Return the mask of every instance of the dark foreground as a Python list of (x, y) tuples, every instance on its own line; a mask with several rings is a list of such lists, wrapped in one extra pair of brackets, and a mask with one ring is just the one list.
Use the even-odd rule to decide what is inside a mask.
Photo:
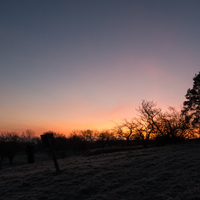
[(187, 199), (189, 200), (200, 199), (200, 144), (184, 144), (178, 145), (138, 150), (96, 155), (97, 156), (67, 158), (58, 160), (61, 172), (57, 175), (52, 161), (41, 161), (34, 164), (25, 164), (18, 166), (7, 168), (0, 171), (0, 199), (18, 199), (22, 200), (26, 199), (51, 200), (65, 199), (74, 200), (80, 200), (84, 199), (93, 200), (104, 200), (137, 199), (135, 200), (148, 199)]

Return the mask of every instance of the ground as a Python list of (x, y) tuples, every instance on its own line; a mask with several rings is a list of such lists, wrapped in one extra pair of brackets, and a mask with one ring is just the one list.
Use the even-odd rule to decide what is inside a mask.
[(55, 199), (84, 200), (86, 199), (91, 200), (130, 200), (134, 199), (139, 200), (144, 199), (148, 200), (183, 199), (193, 200), (200, 199), (200, 144), (183, 144), (161, 147), (155, 147), (144, 149), (121, 151), (113, 153), (101, 154), (93, 156), (79, 156), (61, 159), (58, 159), (58, 163), (61, 170), (60, 173), (56, 173), (52, 160), (42, 161), (38, 159), (34, 164), (22, 164), (11, 167), (2, 167), (0, 174), (0, 199), (17, 199), (21, 200), (28, 199), (51, 200)]

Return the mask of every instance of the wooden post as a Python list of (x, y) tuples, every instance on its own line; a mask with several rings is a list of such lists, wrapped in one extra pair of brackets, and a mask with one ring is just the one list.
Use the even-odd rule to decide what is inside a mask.
[(51, 152), (55, 167), (57, 172), (58, 172), (60, 171), (57, 161), (54, 150), (53, 146), (54, 138), (53, 133), (47, 133), (43, 135), (41, 135), (41, 136), (44, 147), (48, 147), (50, 148), (50, 152)]
[(28, 163), (34, 163), (35, 162), (34, 157), (34, 144), (30, 143), (29, 145), (28, 143), (26, 148), (27, 154), (27, 159)]

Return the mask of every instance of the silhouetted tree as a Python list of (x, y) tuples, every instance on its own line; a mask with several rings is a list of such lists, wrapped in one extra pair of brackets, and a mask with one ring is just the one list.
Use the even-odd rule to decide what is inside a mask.
[(87, 142), (92, 143), (96, 138), (95, 131), (88, 129), (86, 130), (82, 130), (80, 131), (80, 135), (82, 135), (86, 141), (89, 141)]
[(96, 134), (97, 140), (101, 143), (101, 147), (103, 148), (108, 146), (109, 141), (112, 137), (112, 133), (109, 132), (109, 130), (102, 130), (104, 131), (96, 132)]
[(65, 157), (66, 155), (67, 150), (69, 150), (69, 141), (64, 134), (57, 133), (53, 133), (55, 140), (55, 150), (57, 154), (57, 156)]
[(162, 124), (161, 128), (163, 129), (162, 132), (164, 132), (167, 137), (175, 137), (179, 135), (179, 134), (182, 135), (182, 133), (180, 133), (181, 126), (180, 113), (178, 113), (178, 112), (175, 108), (171, 107), (169, 107), (169, 112), (166, 112), (166, 113), (162, 115), (161, 120), (162, 118)]
[(161, 115), (160, 120), (161, 121), (160, 126), (160, 130), (165, 134), (161, 136), (159, 135), (157, 136), (157, 140), (159, 139), (161, 144), (168, 143), (172, 143), (181, 141), (185, 139), (186, 138), (191, 137), (191, 132), (189, 128), (185, 122), (183, 116), (182, 117), (181, 112), (177, 111), (174, 107), (169, 107), (169, 111)]
[(141, 139), (143, 143), (143, 146), (146, 147), (148, 146), (148, 142), (150, 138), (151, 134), (152, 135), (155, 137), (156, 134), (164, 135), (164, 133), (161, 128), (161, 123), (160, 118), (162, 114), (161, 113), (161, 109), (156, 106), (156, 103), (152, 102), (154, 101), (149, 101), (143, 100), (140, 106), (136, 109), (139, 113), (139, 117), (137, 120), (136, 133), (136, 137), (137, 139)]
[(191, 90), (190, 87), (187, 91), (187, 93), (185, 96), (187, 100), (185, 102), (184, 100), (182, 114), (185, 118), (185, 123), (189, 124), (189, 125), (200, 133), (200, 71), (199, 74), (195, 74), (194, 78), (193, 79), (193, 87)]
[(5, 132), (0, 135), (0, 170), (1, 168), (1, 164), (4, 158), (6, 157), (10, 160), (10, 164), (12, 164), (13, 160), (13, 159), (16, 154), (20, 149), (20, 138), (18, 133), (14, 132)]
[(144, 124), (143, 121), (142, 121), (139, 119), (138, 118), (135, 130), (135, 132), (134, 136), (135, 140), (141, 140), (142, 142), (144, 148), (145, 146), (145, 149), (148, 145), (150, 136), (153, 130), (154, 129), (149, 129), (148, 126), (148, 124)]
[(129, 119), (124, 119), (124, 121), (120, 124), (116, 124), (116, 127), (115, 125), (114, 129), (119, 138), (121, 138), (126, 139), (127, 145), (128, 147), (129, 145), (129, 141), (131, 138), (134, 132), (134, 130), (136, 126), (135, 120), (134, 119), (128, 120)]
[(25, 141), (29, 143), (32, 142), (33, 137), (34, 139), (35, 133), (33, 130), (29, 129), (25, 130), (27, 131), (22, 132), (21, 136)]
[(86, 149), (87, 142), (83, 136), (77, 131), (74, 131), (70, 134), (69, 141), (71, 147), (75, 152), (76, 153), (82, 153), (80, 152), (84, 153)]
[(33, 130), (29, 129), (28, 129), (24, 132), (22, 132), (21, 137), (21, 139), (26, 147), (25, 150), (26, 148), (27, 159), (28, 163), (34, 163), (34, 161), (35, 145), (36, 144), (33, 139), (34, 139), (35, 133)]

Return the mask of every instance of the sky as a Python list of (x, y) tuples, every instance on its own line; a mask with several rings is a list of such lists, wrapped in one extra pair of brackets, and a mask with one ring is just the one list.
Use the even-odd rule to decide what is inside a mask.
[(38, 135), (50, 130), (58, 133), (68, 134), (74, 130), (93, 129), (98, 130), (109, 129), (114, 126), (113, 121), (117, 123), (123, 120), (137, 116), (136, 108), (141, 104), (142, 100), (153, 101), (164, 111), (170, 106), (180, 108), (184, 101), (187, 90), (193, 86), (193, 78), (200, 70), (200, 28), (199, 24), (200, 18), (200, 0), (83, 0), (0, 0), (0, 131), (24, 131), (29, 128), (35, 131)]

